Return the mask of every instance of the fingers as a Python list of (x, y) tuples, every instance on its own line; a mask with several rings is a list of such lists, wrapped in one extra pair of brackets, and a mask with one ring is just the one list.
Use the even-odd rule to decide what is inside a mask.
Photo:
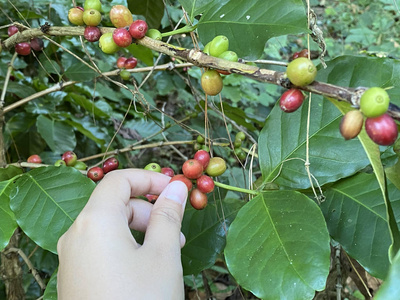
[(168, 185), (158, 198), (151, 212), (149, 222), (146, 233), (144, 244), (146, 247), (160, 249), (164, 252), (173, 252), (180, 255), (181, 243), (184, 243), (184, 238), (180, 232), (182, 220), (188, 192), (186, 185), (182, 182), (178, 181), (174, 181)]

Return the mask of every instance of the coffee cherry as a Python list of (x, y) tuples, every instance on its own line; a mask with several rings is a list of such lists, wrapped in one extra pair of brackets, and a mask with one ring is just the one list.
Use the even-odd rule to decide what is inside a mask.
[(363, 114), (358, 110), (353, 110), (348, 112), (343, 116), (343, 117), (340, 124), (340, 132), (343, 137), (347, 140), (355, 138), (360, 132), (362, 128), (363, 122)]
[(64, 162), (61, 158), (60, 160), (57, 160), (54, 164), (54, 166), (58, 166), (56, 167), (62, 166), (66, 166), (65, 160)]
[(86, 26), (84, 33), (84, 37), (87, 41), (91, 42), (95, 42), (99, 40), (101, 36), (101, 32), (99, 28), (94, 26)]
[(367, 118), (365, 122), (365, 128), (368, 135), (376, 144), (386, 146), (392, 145), (396, 141), (398, 134), (398, 130), (396, 122), (387, 114), (384, 114), (380, 116), (375, 118)]
[[(84, 8), (80, 6), (76, 6), (76, 8), (81, 9), (79, 10), (84, 11)], [(100, 11), (99, 8), (98, 10)]]
[(245, 160), (247, 156), (246, 152), (245, 152), (240, 148), (238, 148), (234, 150), (235, 154), (240, 161), (244, 161)]
[(86, 0), (84, 3), (84, 10), (94, 9), (98, 11), (101, 11), (101, 4), (100, 0)]
[(215, 186), (213, 179), (206, 175), (201, 175), (196, 181), (196, 185), (197, 189), (204, 193), (209, 193), (213, 191)]
[(120, 49), (113, 39), (111, 31), (102, 35), (99, 40), (99, 46), (104, 53), (108, 54), (112, 54), (116, 52)]
[(289, 90), (283, 93), (280, 99), (280, 108), (285, 112), (290, 113), (296, 111), (302, 104), (304, 99), (304, 95), (303, 94), (300, 90), (296, 89), (289, 89)]
[(73, 169), (74, 168), (78, 170), (86, 170), (87, 168), (87, 167), (86, 163), (85, 163), (81, 161), (75, 161), (77, 162), (73, 165)]
[(204, 144), (205, 143), (205, 139), (202, 135), (198, 135), (196, 139), (199, 144)]
[(71, 8), (68, 13), (68, 21), (74, 25), (78, 25), (79, 26), (84, 25), (83, 17), (83, 13), (84, 13), (81, 9), (74, 7), (75, 8)]
[(210, 55), (215, 57), (219, 57), (223, 52), (228, 51), (229, 45), (229, 41), (227, 37), (222, 35), (221, 35), (214, 37), (214, 38), (211, 42), (210, 46), (209, 47), (209, 51)]
[(137, 65), (137, 59), (135, 57), (132, 57), (128, 58), (125, 62), (124, 67), (127, 69), (134, 69)]
[(211, 42), (211, 41), (207, 43), (204, 48), (203, 51), (205, 54), (210, 55), (209, 50)]
[[(230, 61), (235, 62), (239, 61), (238, 60), (238, 56), (235, 52), (231, 51), (226, 51), (217, 57)], [(227, 75), (231, 74), (230, 72), (222, 70), (217, 70), (220, 74), (225, 75)]]
[(124, 66), (127, 59), (128, 58), (123, 57), (119, 57), (117, 60), (117, 64), (116, 62), (117, 68), (122, 69), (125, 67), (126, 66)]
[(31, 48), (35, 51), (42, 51), (44, 47), (44, 43), (42, 39), (40, 38), (33, 38), (30, 42), (30, 44)]
[(162, 37), (161, 32), (156, 29), (150, 29), (146, 32), (146, 36), (148, 36), (150, 38), (157, 40), (162, 40)]
[(235, 137), (235, 141), (237, 140), (244, 141), (246, 137), (246, 134), (242, 131), (241, 131), (237, 133)]
[(113, 39), (116, 44), (120, 47), (125, 48), (132, 44), (132, 37), (126, 28), (118, 28), (114, 30), (113, 35)]
[(201, 77), (201, 85), (205, 93), (212, 96), (216, 95), (220, 93), (223, 87), (223, 82), (221, 77), (219, 73), (215, 70), (209, 70), (205, 72), (204, 72)]
[(360, 101), (360, 108), (363, 114), (368, 118), (374, 118), (384, 114), (388, 109), (390, 100), (387, 92), (383, 89), (379, 87), (372, 87), (365, 91), (362, 95)]
[(311, 84), (314, 80), (317, 74), (317, 70), (312, 61), (307, 58), (299, 57), (288, 64), (286, 72), (287, 76), (291, 83), (297, 86), (302, 87)]
[(117, 169), (119, 165), (119, 161), (115, 157), (111, 157), (104, 161), (103, 166), (103, 167), (104, 174), (108, 174), (107, 173)]
[(215, 177), (222, 175), (225, 172), (226, 168), (226, 163), (224, 159), (220, 157), (215, 157), (211, 158), (209, 163), (205, 171), (208, 175)]
[(186, 161), (185, 161), (183, 165), (182, 166), (182, 171), (185, 176), (190, 179), (196, 179), (200, 177), (202, 175), (203, 171), (203, 166), (201, 162), (195, 159), (190, 159)]
[(170, 177), (172, 177), (176, 174), (174, 174), (174, 170), (173, 169), (168, 167), (165, 167), (161, 169), (161, 173)]
[(181, 174), (179, 174), (174, 176), (173, 176), (170, 181), (170, 182), (177, 181), (182, 181), (187, 187), (188, 191), (190, 191), (191, 190), (193, 185), (190, 179), (188, 179), (185, 175)]
[(94, 26), (94, 27), (99, 25), (101, 21), (101, 14), (98, 10), (92, 9), (88, 9), (90, 10), (85, 10), (83, 13), (83, 19), (84, 23), (88, 26)]
[(150, 203), (154, 204), (158, 198), (160, 196), (151, 194), (146, 194), (145, 196)]
[(133, 20), (132, 14), (128, 8), (126, 6), (122, 5), (116, 5), (111, 8), (109, 15), (111, 21), (114, 26), (118, 28), (129, 26), (132, 24)]
[(33, 156), (32, 154), (29, 158), (28, 156), (27, 162), (30, 163), (35, 163), (39, 164), (43, 162), (42, 161), (39, 155), (35, 154)]
[(129, 80), (131, 75), (130, 72), (126, 70), (122, 70), (120, 73), (120, 75), (121, 79), (125, 80)]
[(31, 48), (30, 43), (26, 42), (22, 42), (15, 45), (15, 50), (17, 54), (25, 56), (29, 55), (31, 51)]
[(295, 52), (293, 55), (293, 59), (300, 58), (298, 57), (303, 57), (308, 58), (308, 49), (304, 49), (299, 52)]
[(208, 165), (210, 160), (210, 156), (208, 152), (204, 150), (199, 150), (195, 153), (194, 158), (194, 159), (200, 161), (200, 162), (202, 165), (204, 171), (206, 169)]
[(148, 27), (147, 23), (143, 20), (136, 20), (130, 25), (129, 30), (129, 32), (131, 36), (135, 39), (140, 39), (144, 37), (145, 36), (148, 29)]
[(161, 166), (159, 164), (155, 163), (151, 163), (147, 164), (144, 168), (146, 170), (148, 170), (156, 172), (161, 173)]
[(235, 149), (238, 148), (240, 148), (242, 145), (242, 141), (238, 139), (237, 141), (236, 138), (233, 144)]
[(93, 167), (87, 171), (87, 177), (96, 182), (100, 180), (104, 177), (104, 173), (102, 169), (103, 168), (97, 167)]
[(12, 25), (13, 26), (8, 27), (8, 36), (10, 37), (18, 32), (19, 30), (16, 26)]
[(197, 209), (195, 210), (200, 210), (204, 209), (207, 206), (208, 202), (207, 195), (202, 192), (198, 189), (193, 189), (190, 194), (190, 202), (193, 208)]
[(77, 161), (77, 155), (72, 151), (66, 151), (62, 156), (61, 160), (65, 161), (67, 166), (73, 166)]
[(202, 145), (201, 150), (203, 150), (207, 152), (210, 152), (210, 150), (208, 146), (206, 145)]

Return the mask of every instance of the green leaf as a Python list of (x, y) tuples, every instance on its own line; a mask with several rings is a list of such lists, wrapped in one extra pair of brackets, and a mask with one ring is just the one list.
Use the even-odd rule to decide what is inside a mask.
[(70, 80), (79, 81), (89, 81), (96, 77), (97, 76), (97, 72), (96, 72), (84, 64), (80, 62), (78, 63), (73, 64), (65, 71), (64, 75)]
[(400, 252), (398, 252), (390, 268), (388, 276), (385, 281), (381, 286), (374, 298), (376, 300), (397, 300), (400, 293)]
[(131, 54), (139, 60), (146, 64), (148, 66), (153, 66), (154, 64), (153, 59), (153, 55), (152, 51), (148, 48), (144, 47), (145, 46), (134, 44), (132, 44), (128, 47), (127, 48)]
[(208, 10), (210, 8), (210, 4), (212, 4), (213, 0), (195, 0), (197, 1), (189, 0), (179, 0), (180, 3), (184, 9), (185, 9), (189, 16), (191, 21), (193, 21), (195, 16), (199, 15), (204, 12)]
[(5, 168), (0, 168), (0, 181), (5, 181), (13, 178), (14, 177), (23, 173), (22, 169), (15, 166), (10, 165)]
[(128, 8), (130, 9), (133, 14), (139, 15), (143, 15), (146, 19), (147, 25), (148, 23), (149, 28), (157, 28), (161, 25), (161, 20), (164, 14), (164, 4), (163, 0), (127, 0), (128, 4)]
[(330, 238), (321, 212), (316, 203), (304, 195), (294, 191), (275, 191), (261, 194), (250, 201), (239, 211), (228, 232), (225, 255), (228, 268), (239, 284), (262, 299), (313, 299), (315, 292), (324, 289), (330, 266)]
[(35, 169), (21, 176), (13, 185), (10, 194), (10, 206), (15, 215), (18, 224), (28, 237), (29, 237), (39, 246), (56, 254), (57, 241), (61, 236), (72, 224), (75, 219), (86, 203), (95, 186), (93, 182), (74, 168), (49, 166)]
[[(321, 209), (327, 222), (330, 235), (341, 244), (343, 248), (365, 268), (372, 275), (383, 279), (386, 275), (389, 267), (388, 250), (391, 243), (391, 239), (386, 217), (386, 209), (381, 190), (374, 174), (369, 174), (361, 173), (352, 177), (344, 179), (336, 183), (325, 192), (326, 200), (321, 203)], [(388, 189), (390, 196), (390, 200), (396, 214), (396, 218), (399, 223), (400, 217), (400, 191), (393, 184), (388, 182)]]
[(76, 145), (76, 139), (74, 131), (72, 127), (64, 122), (53, 120), (51, 120), (41, 114), (37, 119), (36, 125), (39, 133), (41, 135), (53, 152), (62, 153), (74, 149)]
[(5, 181), (0, 182), (0, 250), (4, 249), (8, 244), (10, 239), (14, 232), (17, 227), (17, 225), (14, 214), (10, 208), (9, 194), (11, 189), (10, 185), (12, 181), (11, 180)]
[(222, 1), (213, 1), (206, 12), (201, 17), (198, 24), (198, 32), (201, 40), (204, 45), (213, 39), (216, 35), (224, 35), (228, 37), (230, 44), (229, 49), (236, 52), (240, 58), (241, 57), (252, 59), (257, 59), (262, 55), (265, 44), (270, 38), (290, 34), (297, 34), (307, 32), (307, 20), (304, 5), (301, 0), (284, 0), (280, 1), (270, 0), (252, 0), (248, 1), (234, 0), (224, 0)]
[[(36, 93), (36, 90), (32, 88), (32, 87), (28, 85), (22, 84), (15, 82), (9, 82), (7, 86), (7, 93), (11, 93), (15, 94), (19, 97), (21, 98), (25, 98), (31, 95)], [(4, 86), (4, 82), (0, 82), (0, 86)]]
[(65, 100), (80, 106), (83, 108), (92, 115), (103, 118), (105, 117), (109, 117), (109, 115), (100, 109), (95, 105), (94, 101), (85, 97), (86, 96), (79, 95), (75, 93), (69, 93), (67, 97), (64, 98)]
[(57, 281), (58, 269), (56, 269), (50, 278), (49, 282), (47, 283), (46, 288), (43, 295), (43, 300), (57, 300)]
[(236, 214), (243, 204), (243, 202), (235, 199), (223, 199), (223, 211), (221, 211), (221, 204), (210, 204), (203, 210), (199, 211), (188, 205), (187, 206), (182, 224), (182, 231), (186, 238), (186, 243), (182, 250), (182, 261), (184, 274), (197, 274), (204, 269), (208, 268), (214, 264), (218, 254), (221, 253), (225, 245), (226, 233)]

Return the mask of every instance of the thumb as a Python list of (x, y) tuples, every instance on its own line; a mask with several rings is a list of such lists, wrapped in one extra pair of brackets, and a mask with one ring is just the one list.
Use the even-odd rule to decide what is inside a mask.
[(168, 184), (158, 198), (152, 209), (148, 226), (146, 232), (144, 243), (144, 245), (161, 249), (164, 251), (168, 250), (180, 253), (181, 243), (181, 234), (180, 230), (187, 198), (188, 192), (186, 185), (180, 181), (175, 181)]

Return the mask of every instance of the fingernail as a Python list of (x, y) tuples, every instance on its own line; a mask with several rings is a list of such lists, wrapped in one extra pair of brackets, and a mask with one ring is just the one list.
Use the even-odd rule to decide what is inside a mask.
[(167, 198), (176, 202), (180, 204), (184, 204), (186, 200), (188, 192), (187, 189), (186, 185), (182, 182), (178, 181), (174, 181), (174, 182), (169, 183), (163, 193), (164, 193), (165, 198)]

